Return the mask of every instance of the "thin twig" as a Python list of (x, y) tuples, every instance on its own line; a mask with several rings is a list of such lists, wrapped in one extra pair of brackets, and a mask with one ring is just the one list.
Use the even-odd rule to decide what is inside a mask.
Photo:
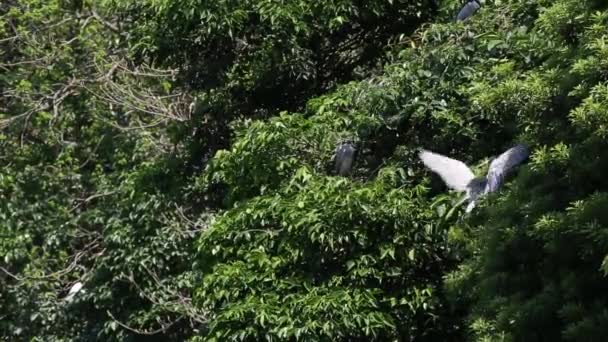
[(122, 327), (132, 332), (134, 332), (141, 335), (155, 335), (166, 331), (172, 326), (176, 323), (180, 321), (184, 317), (180, 317), (175, 320), (167, 325), (161, 327), (161, 328), (154, 330), (150, 331), (142, 330), (131, 327), (115, 318), (112, 313), (108, 310), (107, 309), (107, 314), (109, 315), (112, 320)]
[(69, 211), (70, 213), (75, 210), (82, 205), (91, 201), (94, 199), (101, 197), (108, 196), (109, 196), (118, 192), (119, 191), (109, 191), (107, 192), (94, 194), (84, 199), (81, 199), (79, 203), (76, 206), (72, 207)]
[(91, 12), (94, 18), (100, 22), (103, 25), (108, 28), (112, 31), (116, 33), (121, 33), (119, 27), (114, 24), (106, 20), (99, 15), (95, 10), (91, 10)]
[(10, 272), (6, 269), (4, 267), (0, 267), (0, 270), (7, 275), (16, 280), (20, 282), (26, 279), (18, 276)]

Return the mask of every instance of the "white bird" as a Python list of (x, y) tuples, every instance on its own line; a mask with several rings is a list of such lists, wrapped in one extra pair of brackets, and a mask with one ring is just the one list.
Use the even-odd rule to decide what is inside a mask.
[(69, 302), (71, 302), (76, 294), (81, 291), (82, 292), (84, 293), (86, 291), (81, 288), (83, 288), (83, 284), (80, 282), (76, 282), (70, 289), (68, 294), (64, 299), (64, 301)]
[(353, 145), (351, 141), (346, 141), (339, 144), (336, 149), (335, 154), (335, 168), (337, 173), (342, 176), (348, 175), (351, 171), (356, 154), (356, 149)]
[(453, 189), (459, 192), (466, 192), (465, 199), (469, 201), (466, 211), (468, 214), (475, 206), (475, 202), (477, 198), (488, 193), (496, 191), (502, 184), (507, 173), (526, 159), (529, 154), (528, 148), (522, 144), (518, 144), (504, 152), (490, 163), (488, 174), (484, 177), (476, 177), (469, 167), (462, 162), (448, 157), (425, 150), (421, 150), (419, 157), (426, 166), (439, 175), (449, 188)]

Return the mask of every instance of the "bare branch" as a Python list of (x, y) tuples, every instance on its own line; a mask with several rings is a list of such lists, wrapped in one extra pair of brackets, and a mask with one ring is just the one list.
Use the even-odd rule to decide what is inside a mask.
[(99, 15), (95, 10), (91, 10), (91, 12), (94, 18), (103, 25), (112, 31), (116, 33), (121, 33), (119, 27), (114, 24), (106, 20)]
[(0, 269), (1, 271), (15, 280), (19, 281), (20, 282), (26, 279), (27, 278), (20, 277), (10, 272), (6, 269), (4, 267), (0, 267)]
[(81, 199), (79, 203), (75, 206), (68, 211), (71, 212), (72, 212), (78, 208), (82, 205), (91, 201), (94, 199), (101, 197), (109, 196), (116, 193), (118, 191), (111, 191), (107, 192), (94, 194), (84, 199)]
[(0, 270), (12, 278), (20, 282), (30, 279), (31, 280), (44, 280), (53, 278), (57, 279), (73, 271), (79, 265), (79, 261), (92, 250), (99, 247), (99, 238), (97, 238), (87, 244), (83, 249), (71, 256), (72, 260), (69, 265), (65, 268), (61, 270), (52, 273), (39, 276), (24, 276), (20, 277), (12, 273), (3, 267), (0, 267)]
[(8, 67), (18, 66), (21, 65), (36, 64), (48, 58), (48, 56), (43, 56), (45, 57), (36, 58), (38, 59), (28, 60), (10, 63), (0, 63), (0, 67), (5, 68), (8, 70)]
[(20, 36), (19, 35), (15, 35), (10, 37), (0, 39), (0, 43), (7, 42), (7, 41), (11, 41), (19, 39)]
[(115, 317), (108, 309), (106, 312), (114, 322), (115, 322), (122, 327), (132, 332), (142, 335), (155, 335), (166, 331), (172, 326), (183, 319), (183, 317), (180, 317), (173, 321), (164, 325), (162, 324), (161, 328), (154, 330), (151, 331), (138, 329), (131, 327), (115, 318)]
[(152, 303), (161, 307), (170, 312), (184, 315), (197, 322), (203, 324), (207, 322), (208, 320), (207, 316), (192, 304), (192, 299), (183, 295), (177, 291), (170, 289), (161, 282), (157, 274), (150, 270), (146, 265), (142, 264), (143, 269), (148, 273), (155, 283), (162, 291), (167, 296), (175, 298), (173, 301), (167, 301), (156, 298), (149, 294), (135, 281), (133, 273), (132, 273), (127, 276), (123, 274), (122, 276), (137, 288), (138, 292)]
[[(142, 122), (136, 125), (122, 125), (106, 119), (106, 123), (124, 131), (148, 129), (172, 121), (182, 122), (190, 120), (193, 107), (193, 99), (186, 91), (169, 89), (164, 85), (167, 81), (175, 79), (179, 69), (160, 69), (147, 65), (130, 66), (124, 58), (110, 57), (111, 63), (95, 66), (93, 62), (80, 66), (80, 71), (66, 82), (53, 85), (54, 90), (50, 92), (34, 90), (25, 93), (9, 90), (3, 91), (3, 96), (9, 100), (7, 108), (27, 106), (25, 110), (10, 117), (0, 120), (0, 130), (18, 121), (25, 122), (21, 136), (22, 144), (31, 115), (38, 112), (51, 110), (53, 115), (49, 123), (51, 127), (60, 116), (62, 105), (67, 99), (83, 90), (92, 95), (103, 104), (116, 107), (123, 116), (137, 114), (141, 114)], [(0, 64), (0, 68), (9, 69), (24, 64), (39, 64), (41, 68), (54, 62), (56, 56), (47, 55), (36, 59)], [(111, 26), (111, 30), (118, 30), (118, 27), (104, 19), (93, 10), (91, 15), (84, 20), (84, 26), (92, 18), (104, 23), (104, 26)], [(157, 146), (161, 150), (166, 150), (166, 142), (157, 142)], [(28, 37), (26, 44), (35, 44), (35, 37)]]
[[(175, 212), (178, 216), (187, 226), (192, 229), (182, 231), (191, 236), (201, 231), (206, 230), (209, 226), (208, 221), (203, 224), (194, 221), (187, 217), (185, 213), (183, 208), (175, 204)], [(213, 214), (212, 212), (208, 212), (210, 218)]]

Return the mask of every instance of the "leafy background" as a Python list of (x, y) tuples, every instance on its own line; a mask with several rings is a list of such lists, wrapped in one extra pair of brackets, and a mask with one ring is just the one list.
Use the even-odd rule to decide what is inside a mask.
[[(489, 0), (468, 22), (454, 23), (460, 1), (355, 0), (222, 1), (70, 1), (8, 0), (0, 4), (0, 315), (0, 337), (6, 341), (91, 340), (115, 341), (150, 340), (222, 341), (227, 340), (602, 341), (608, 330), (608, 213), (608, 183), (603, 175), (608, 168), (608, 6), (601, 0)], [(469, 218), (464, 216), (455, 196), (416, 159), (419, 146), (463, 160), (482, 174), (487, 161), (518, 141), (531, 146), (530, 160), (513, 174), (501, 191), (486, 198)], [(331, 160), (337, 141), (347, 138), (357, 141), (359, 152), (352, 176), (336, 177)], [(85, 287), (70, 303), (62, 299), (77, 280)]]

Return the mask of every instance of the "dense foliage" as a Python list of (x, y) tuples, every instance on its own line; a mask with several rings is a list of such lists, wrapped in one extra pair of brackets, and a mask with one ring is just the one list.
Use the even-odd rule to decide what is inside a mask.
[(117, 14), (132, 22), (127, 40), (133, 44), (133, 55), (141, 58), (148, 57), (161, 64), (183, 67), (183, 82), (200, 91), (206, 106), (211, 106), (229, 117), (254, 112), (259, 115), (273, 114), (278, 109), (296, 108), (310, 97), (333, 87), (336, 83), (367, 75), (376, 67), (378, 59), (385, 54), (384, 47), (397, 35), (410, 32), (431, 15), (435, 4), (431, 0), (399, 1), (373, 0), (369, 1), (334, 0), (321, 2), (309, 0), (270, 1), (257, 0), (243, 1), (222, 0), (218, 1), (185, 0), (181, 1), (143, 1), (105, 0)]
[(199, 245), (201, 273), (207, 274), (197, 291), (198, 302), (212, 313), (209, 335), (212, 339), (222, 340), (246, 337), (256, 340), (301, 338), (319, 340), (327, 337), (358, 338), (374, 336), (382, 340), (400, 336), (421, 337), (439, 337), (432, 332), (440, 325), (435, 314), (442, 307), (435, 293), (445, 267), (446, 240), (436, 216), (427, 210), (422, 195), (424, 190), (415, 187), (409, 190), (394, 188), (399, 177), (386, 168), (377, 180), (364, 186), (341, 179), (314, 176), (308, 168), (300, 168), (284, 190), (258, 197), (229, 211), (215, 222), (209, 233), (202, 236)]
[[(27, 0), (9, 0), (0, 4), (0, 252), (0, 331), (3, 340), (260, 340), (553, 341), (568, 340), (601, 341), (606, 336), (608, 295), (608, 183), (603, 175), (608, 168), (608, 6), (601, 0), (500, 0), (486, 2), (470, 20), (458, 24), (452, 19), (462, 3), (422, 1), (144, 1), (108, 0), (101, 3)], [(422, 147), (463, 160), (482, 174), (491, 158), (517, 142), (525, 142), (533, 152), (528, 162), (507, 179), (501, 191), (483, 199), (471, 216), (465, 215), (439, 179), (423, 168), (415, 152)], [(332, 169), (334, 148), (340, 139), (353, 139), (359, 151), (351, 177), (337, 177)], [(85, 284), (72, 303), (62, 299), (77, 280)]]

